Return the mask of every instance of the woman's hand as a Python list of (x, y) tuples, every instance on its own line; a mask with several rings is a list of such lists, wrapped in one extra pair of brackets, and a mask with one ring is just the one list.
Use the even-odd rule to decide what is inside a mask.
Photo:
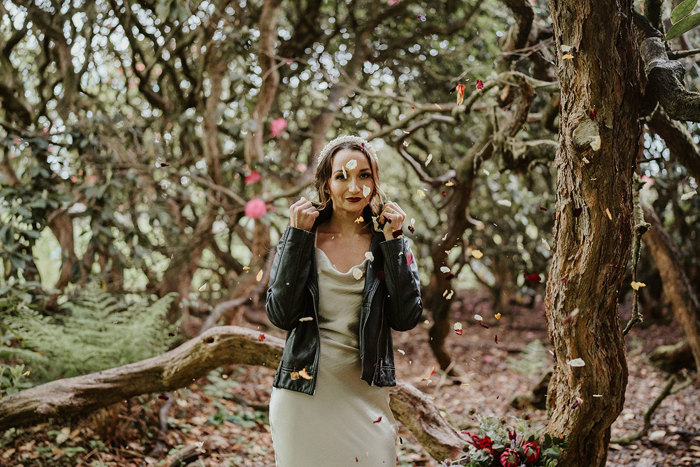
[(290, 206), (289, 212), (290, 220), (290, 226), (310, 231), (313, 226), (316, 219), (320, 213), (317, 208), (314, 207), (311, 202), (302, 197), (300, 199)]
[(402, 229), (406, 216), (405, 212), (395, 203), (388, 200), (384, 205), (382, 211), (378, 217), (378, 222), (383, 222), (386, 218), (386, 222), (383, 227), (383, 232), (386, 240), (390, 240), (394, 238), (393, 233), (394, 231)]

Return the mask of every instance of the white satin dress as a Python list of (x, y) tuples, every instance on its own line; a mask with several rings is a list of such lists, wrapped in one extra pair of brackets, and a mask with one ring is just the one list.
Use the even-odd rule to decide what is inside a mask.
[[(359, 343), (359, 322), (367, 259), (344, 273), (337, 270), (322, 250), (315, 247), (315, 257), (318, 267), (320, 347), (320, 359), (315, 394), (311, 395), (280, 388), (272, 388), (269, 416), (276, 467), (367, 466), (396, 466), (396, 449), (397, 425), (389, 404), (389, 390), (385, 387), (371, 386), (361, 379), (361, 365)], [(363, 272), (361, 279), (356, 279), (353, 274), (353, 268), (358, 268)]]

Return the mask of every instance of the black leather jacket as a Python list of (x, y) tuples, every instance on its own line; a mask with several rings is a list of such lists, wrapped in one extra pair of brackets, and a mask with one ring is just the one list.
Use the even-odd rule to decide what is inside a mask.
[[(273, 387), (282, 388), (313, 395), (316, 388), (320, 350), (320, 335), (318, 323), (318, 292), (314, 242), (315, 232), (320, 220), (320, 216), (310, 231), (288, 226), (278, 245), (271, 269), (269, 285), (266, 297), (266, 313), (273, 325), (288, 332), (282, 357), (273, 381)], [(420, 319), (423, 311), (417, 266), (406, 236), (386, 241), (382, 233), (374, 232), (369, 248), (375, 259), (367, 264), (359, 327), (359, 341), (362, 366), (362, 379), (370, 385), (381, 386), (396, 386), (392, 336), (391, 329), (406, 331), (415, 327)], [(298, 377), (296, 372), (304, 369), (313, 378)], [(299, 321), (309, 316), (313, 320)]]

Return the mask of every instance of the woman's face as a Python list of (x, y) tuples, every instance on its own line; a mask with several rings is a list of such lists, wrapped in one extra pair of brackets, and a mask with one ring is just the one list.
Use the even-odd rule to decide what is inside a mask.
[(342, 149), (333, 156), (331, 177), (329, 181), (330, 195), (333, 202), (334, 209), (342, 209), (349, 212), (357, 212), (359, 216), (362, 211), (369, 203), (374, 190), (374, 183), (369, 162), (362, 152), (351, 149)]

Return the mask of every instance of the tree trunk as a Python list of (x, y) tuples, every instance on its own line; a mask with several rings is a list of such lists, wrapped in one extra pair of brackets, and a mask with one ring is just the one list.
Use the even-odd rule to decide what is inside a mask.
[[(229, 364), (261, 365), (273, 369), (278, 366), (284, 347), (284, 340), (273, 336), (266, 336), (263, 342), (259, 340), (260, 332), (236, 326), (220, 326), (211, 329), (166, 353), (141, 361), (87, 375), (54, 381), (7, 396), (0, 399), (0, 431), (45, 421), (50, 417), (59, 419), (86, 414), (136, 395), (168, 391), (187, 386), (197, 378), (206, 375), (210, 370)], [(400, 383), (390, 389), (390, 405), (396, 419), (412, 432), (430, 455), (439, 461), (459, 457), (467, 440), (440, 415), (438, 410), (422, 392), (408, 384)]]
[[(575, 0), (558, 1), (550, 0), (549, 4), (556, 42), (557, 72), (561, 87), (561, 118), (558, 149), (555, 162), (558, 169), (556, 213), (553, 256), (548, 278), (545, 302), (548, 330), (555, 354), (555, 368), (548, 392), (549, 421), (547, 430), (550, 435), (566, 438), (571, 448), (564, 452), (561, 466), (605, 466), (611, 425), (622, 410), (628, 375), (617, 302), (625, 271), (629, 257), (632, 234), (632, 184), (635, 159), (640, 150), (641, 127), (638, 121), (642, 70), (632, 25), (631, 0)], [(581, 358), (586, 366), (572, 366), (567, 363)]]
[(672, 310), (677, 321), (683, 329), (689, 346), (694, 357), (696, 368), (700, 368), (700, 305), (681, 263), (679, 253), (655, 212), (648, 206), (643, 206), (645, 220), (651, 224), (651, 228), (642, 238), (649, 249), (653, 257), (662, 280), (664, 294), (672, 304)]

